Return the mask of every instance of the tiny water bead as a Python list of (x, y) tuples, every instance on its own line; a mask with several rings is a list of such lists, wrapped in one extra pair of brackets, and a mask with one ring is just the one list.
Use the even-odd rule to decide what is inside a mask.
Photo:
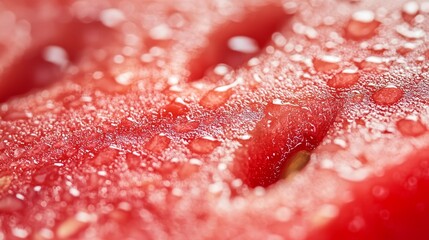
[(403, 90), (399, 88), (391, 86), (387, 87), (385, 87), (378, 90), (371, 96), (373, 100), (376, 104), (381, 105), (387, 106), (395, 104), (403, 97)]

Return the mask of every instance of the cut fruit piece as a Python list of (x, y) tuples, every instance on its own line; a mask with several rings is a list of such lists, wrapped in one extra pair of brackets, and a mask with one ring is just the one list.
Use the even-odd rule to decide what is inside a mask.
[[(428, 239), (428, 158), (429, 129), (428, 92), (429, 67), (426, 35), (429, 31), (429, 9), (425, 2), (411, 3), (402, 2), (321, 0), (301, 1), (258, 0), (246, 1), (115, 1), (93, 0), (89, 1), (9, 0), (0, 2), (0, 48), (8, 57), (1, 60), (0, 86), (8, 86), (3, 94), (12, 98), (0, 104), (0, 239), (190, 239), (367, 239), (398, 238)], [(33, 90), (34, 85), (15, 84), (34, 79), (39, 60), (66, 67), (51, 80), (55, 82)], [(32, 25), (32, 39), (14, 35)], [(65, 31), (53, 31), (49, 26), (70, 26)], [(22, 97), (13, 95), (28, 90)], [(23, 67), (33, 70), (21, 73)]]

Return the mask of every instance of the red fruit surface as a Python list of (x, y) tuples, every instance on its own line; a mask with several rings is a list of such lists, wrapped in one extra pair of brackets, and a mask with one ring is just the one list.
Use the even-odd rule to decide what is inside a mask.
[(133, 1), (80, 0), (76, 1), (25, 0), (5, 0), (0, 6), (0, 239), (330, 239), (428, 239), (429, 205), (429, 88), (428, 62), (429, 2), (316, 0), (310, 1), (277, 0), (227, 1)]

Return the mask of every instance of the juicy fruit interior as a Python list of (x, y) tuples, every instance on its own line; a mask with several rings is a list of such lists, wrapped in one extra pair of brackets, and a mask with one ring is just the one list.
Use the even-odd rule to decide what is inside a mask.
[(0, 238), (66, 239), (71, 238), (187, 238), (228, 238), (251, 239), (273, 238), (300, 239), (365, 238), (376, 239), (424, 239), (429, 236), (424, 227), (428, 220), (429, 185), (428, 82), (427, 40), (429, 8), (428, 2), (396, 2), (387, 7), (380, 1), (284, 1), (206, 1), (178, 2), (52, 1), (39, 0), (29, 5), (23, 1), (6, 1), (0, 4), (0, 98), (3, 102), (0, 106)]

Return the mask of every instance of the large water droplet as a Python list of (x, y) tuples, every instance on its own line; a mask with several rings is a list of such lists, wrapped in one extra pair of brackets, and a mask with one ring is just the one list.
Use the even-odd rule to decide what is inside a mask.
[(420, 7), (418, 3), (414, 1), (412, 1), (405, 3), (402, 7), (402, 17), (407, 21), (411, 21), (419, 12)]
[(3, 197), (0, 200), (0, 213), (5, 212), (9, 213), (17, 211), (22, 209), (24, 206), (23, 202), (15, 197), (10, 195)]
[(115, 79), (116, 82), (121, 85), (130, 85), (133, 81), (134, 73), (132, 72), (125, 72), (116, 76)]
[(167, 136), (160, 134), (161, 135), (157, 135), (150, 139), (145, 146), (146, 149), (152, 152), (157, 153), (161, 153), (167, 148), (171, 141)]
[(16, 237), (20, 239), (26, 239), (28, 237), (29, 233), (30, 232), (25, 229), (20, 227), (14, 227), (10, 230), (12, 230), (12, 234)]
[(346, 27), (346, 37), (351, 38), (349, 39), (359, 40), (368, 38), (372, 37), (376, 34), (376, 30), (380, 24), (380, 22), (375, 19), (375, 15), (374, 12), (367, 10), (363, 10), (361, 11), (355, 12), (352, 16)]
[(77, 217), (70, 217), (59, 225), (56, 231), (56, 236), (60, 239), (68, 239), (79, 234), (79, 233), (83, 232), (85, 228), (89, 226), (89, 222), (87, 221), (83, 221), (80, 219), (75, 218)]
[(406, 119), (402, 119), (398, 121), (397, 120), (396, 126), (400, 133), (405, 136), (409, 136), (416, 137), (421, 135), (425, 133), (427, 130), (426, 126), (421, 122), (418, 120)]
[(360, 78), (360, 74), (356, 71), (346, 71), (346, 70), (342, 72), (333, 76), (329, 81), (328, 79), (327, 85), (334, 88), (346, 88), (350, 87), (358, 82)]
[(62, 68), (63, 68), (67, 65), (69, 61), (68, 59), (68, 55), (65, 49), (61, 47), (52, 45), (54, 46), (49, 46), (44, 49), (43, 53), (43, 57), (45, 60), (46, 61), (57, 65)]
[(386, 105), (384, 106), (392, 105), (396, 103), (403, 97), (403, 93), (402, 89), (395, 87), (385, 87), (376, 91), (372, 96), (373, 101), (377, 104), (380, 105)]
[(188, 148), (193, 152), (199, 154), (208, 154), (212, 152), (216, 147), (220, 146), (220, 142), (214, 139), (210, 138), (206, 137), (208, 138), (198, 138), (193, 140), (189, 143)]
[(157, 26), (156, 26), (149, 31), (149, 35), (152, 39), (157, 40), (166, 40), (171, 39), (173, 33), (171, 28), (166, 24), (161, 24)]
[(167, 105), (162, 109), (160, 111), (160, 115), (163, 116), (170, 116), (176, 118), (176, 117), (185, 115), (188, 113), (189, 109), (186, 105), (186, 103), (180, 98), (176, 98), (174, 101)]
[(259, 49), (257, 41), (249, 37), (245, 36), (235, 36), (231, 38), (230, 38), (227, 43), (229, 48), (234, 51), (246, 54), (250, 54), (255, 53), (260, 50)]
[(125, 20), (125, 15), (121, 10), (114, 8), (108, 8), (110, 9), (106, 9), (100, 12), (99, 18), (102, 24), (103, 24), (108, 27), (113, 27), (117, 26)]
[(0, 177), (0, 193), (1, 193), (8, 189), (10, 185), (12, 180), (12, 176), (10, 175), (5, 175)]
[(387, 64), (387, 60), (384, 58), (376, 56), (369, 56), (362, 61), (360, 62), (356, 62), (356, 63), (361, 69), (374, 70), (380, 70), (385, 69)]
[(320, 58), (314, 58), (313, 61), (313, 65), (316, 70), (321, 72), (325, 72), (335, 70), (339, 68), (340, 66), (339, 64), (341, 60), (341, 58), (334, 56), (325, 55)]
[(202, 164), (202, 161), (198, 159), (194, 158), (191, 158), (188, 162), (184, 162), (179, 168), (178, 172), (178, 176), (182, 179), (185, 179), (198, 172)]
[(422, 38), (426, 36), (426, 34), (424, 30), (419, 28), (413, 28), (411, 27), (407, 24), (403, 24), (396, 27), (396, 32), (403, 37), (409, 39), (413, 40)]
[(212, 90), (211, 90), (205, 94), (202, 98), (199, 103), (204, 107), (206, 108), (215, 110), (227, 102), (227, 101), (233, 93), (232, 89), (228, 89), (225, 91), (218, 91), (217, 88)]

